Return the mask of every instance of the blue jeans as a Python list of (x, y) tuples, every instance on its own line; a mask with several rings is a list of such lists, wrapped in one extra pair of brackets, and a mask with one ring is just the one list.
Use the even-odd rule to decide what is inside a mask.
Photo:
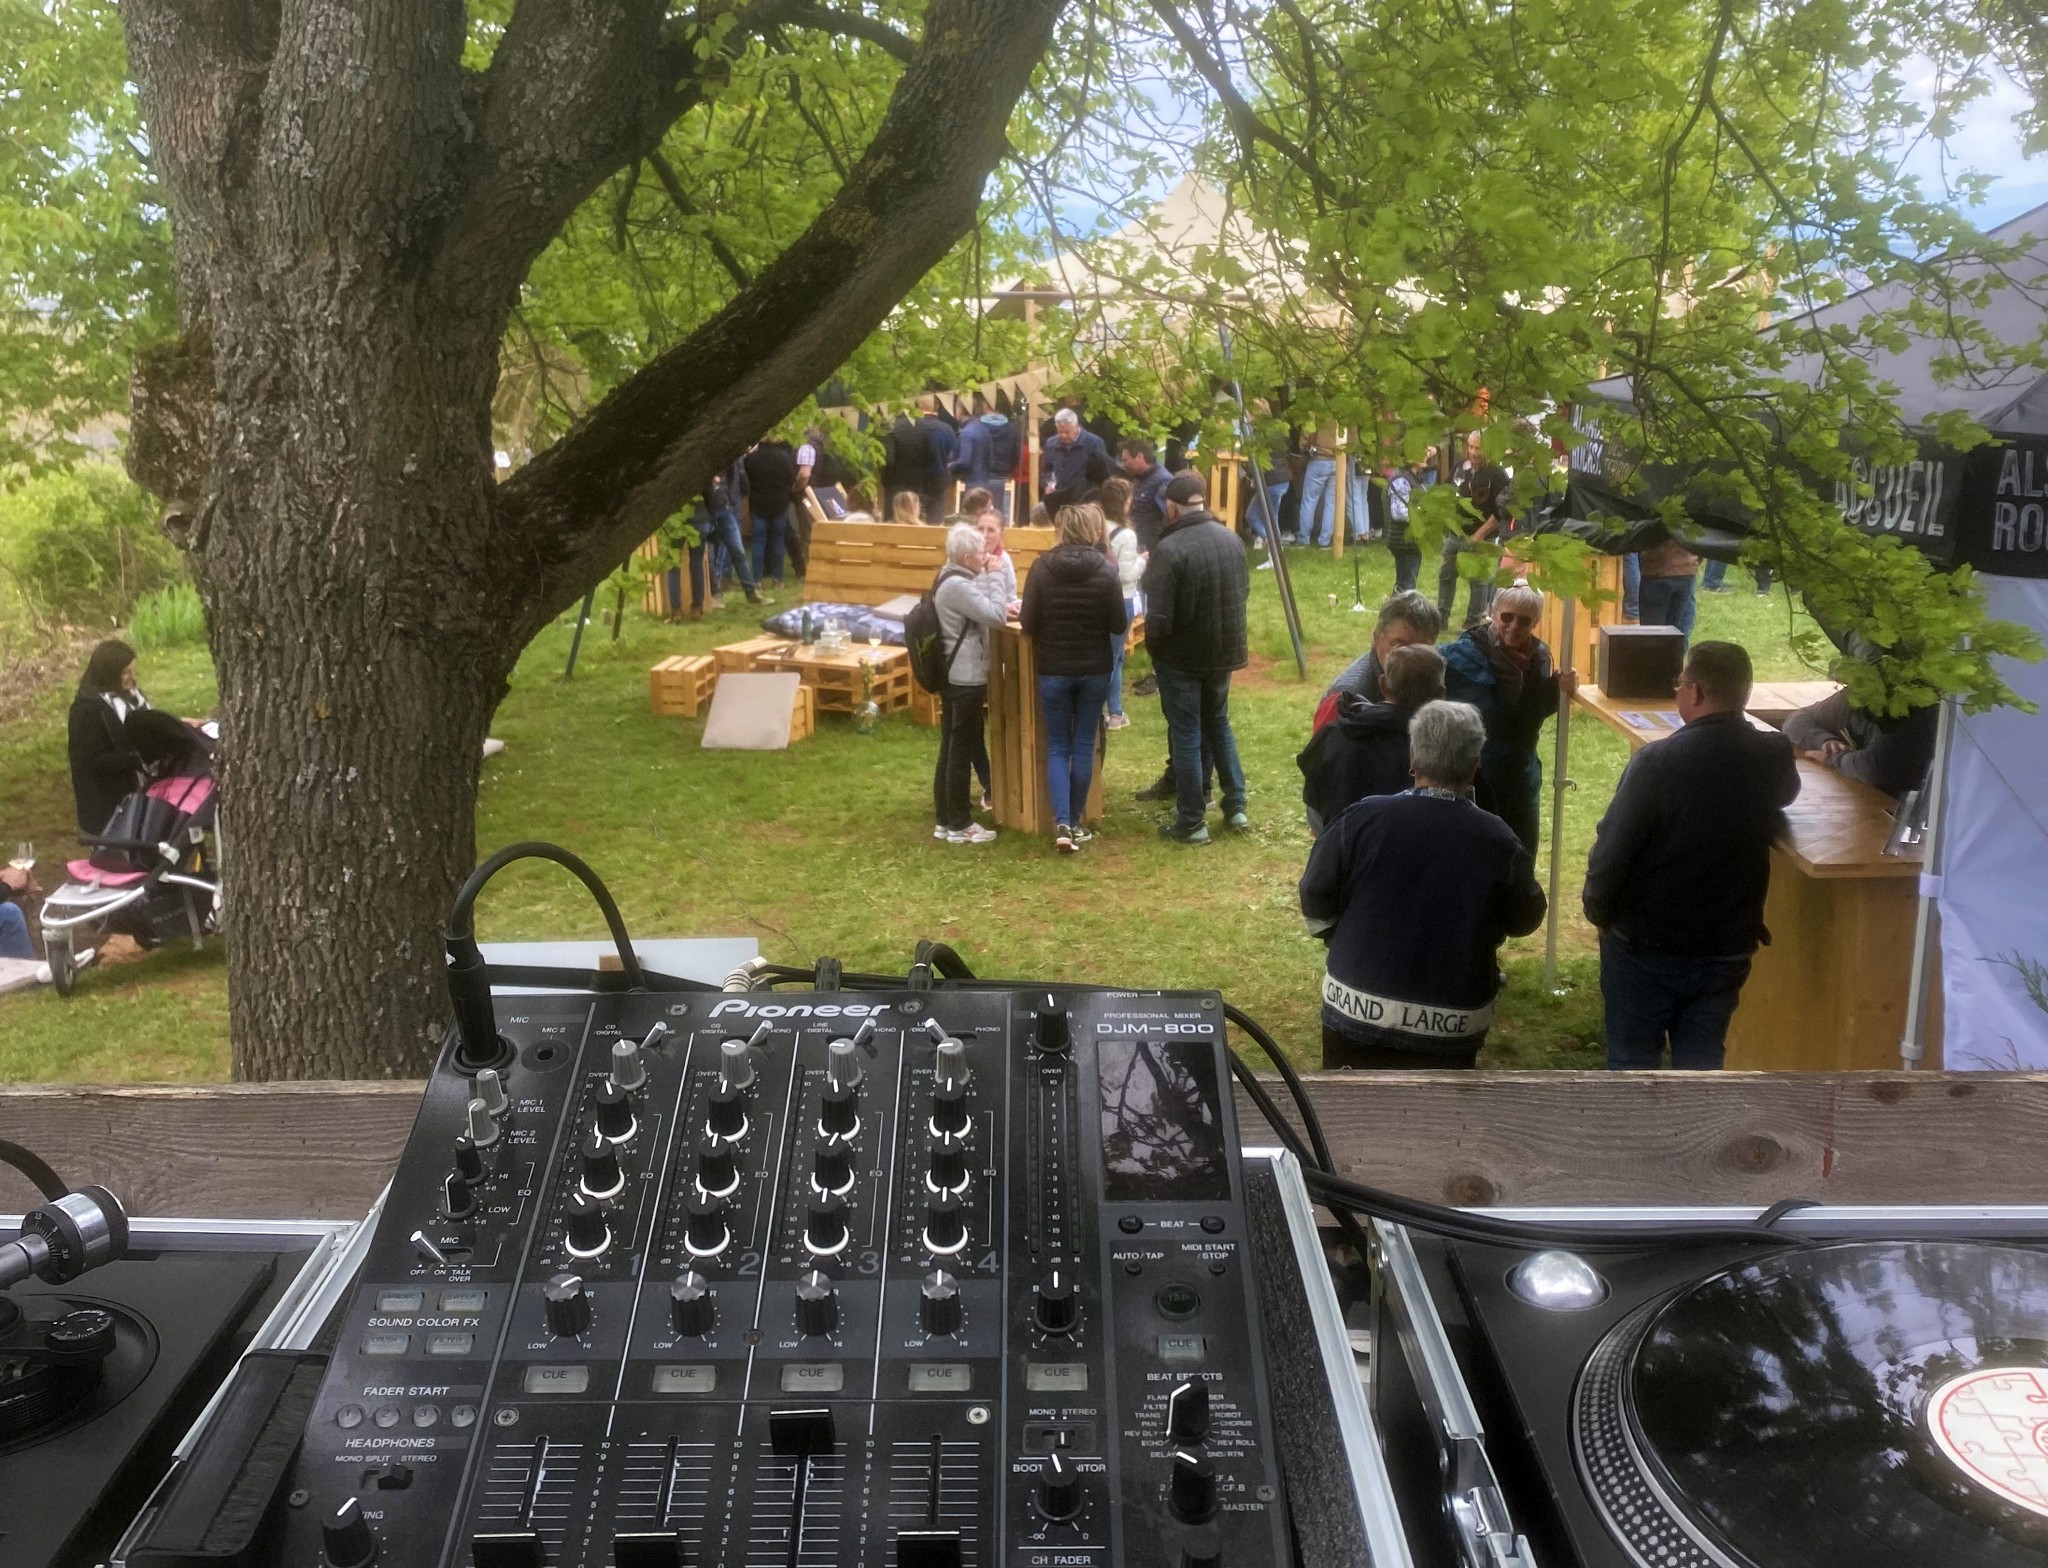
[(1037, 681), (1045, 721), (1047, 764), (1053, 819), (1058, 824), (1071, 826), (1081, 822), (1092, 781), (1095, 745), (1112, 677), (1105, 675), (1069, 676), (1043, 675)]
[(1649, 577), (1641, 581), (1639, 596), (1640, 619), (1643, 625), (1677, 627), (1688, 641), (1695, 621), (1697, 604), (1695, 578), (1688, 574), (1681, 577)]
[(1622, 607), (1624, 617), (1629, 620), (1639, 619), (1641, 575), (1639, 554), (1631, 553), (1623, 556), (1623, 594)]
[(1189, 832), (1203, 825), (1203, 778), (1205, 761), (1213, 763), (1220, 782), (1222, 811), (1227, 816), (1246, 810), (1247, 786), (1228, 713), (1230, 673), (1193, 674), (1155, 663), (1161, 705), (1168, 725), (1176, 790), (1177, 826)]
[[(1116, 634), (1111, 637), (1112, 651), (1112, 667), (1108, 680), (1107, 704), (1109, 714), (1120, 716), (1124, 714), (1122, 691), (1122, 676), (1126, 653), (1126, 634)], [(1128, 619), (1136, 619), (1136, 596), (1126, 596), (1124, 601)]]
[(21, 907), (11, 902), (0, 903), (0, 958), (34, 959), (36, 955), (29, 933), (25, 915)]
[(1705, 564), (1701, 580), (1701, 586), (1705, 591), (1714, 592), (1722, 588), (1728, 568), (1727, 563), (1717, 560), (1708, 560)]
[(1310, 458), (1302, 471), (1298, 526), (1302, 539), (1316, 546), (1327, 546), (1330, 542), (1334, 518), (1336, 464), (1333, 458)]
[(1659, 1069), (1668, 1040), (1673, 1069), (1718, 1070), (1723, 1066), (1725, 1036), (1751, 968), (1750, 956), (1695, 958), (1639, 951), (1611, 932), (1602, 931), (1600, 941), (1600, 977), (1605, 1016), (1606, 1066), (1613, 1070)]
[(711, 515), (708, 524), (700, 525), (706, 545), (713, 550), (713, 592), (717, 592), (723, 581), (723, 573), (718, 570), (717, 553), (722, 550), (731, 570), (736, 573), (749, 600), (757, 596), (758, 573), (749, 570), (747, 551), (741, 539), (736, 515), (731, 510), (721, 510)]
[(787, 506), (777, 516), (765, 519), (757, 513), (753, 518), (752, 558), (753, 576), (757, 584), (771, 577), (779, 578), (783, 575), (785, 546), (789, 519)]
[(1416, 588), (1422, 556), (1420, 546), (1408, 539), (1401, 544), (1389, 546), (1395, 569), (1395, 592), (1406, 592)]

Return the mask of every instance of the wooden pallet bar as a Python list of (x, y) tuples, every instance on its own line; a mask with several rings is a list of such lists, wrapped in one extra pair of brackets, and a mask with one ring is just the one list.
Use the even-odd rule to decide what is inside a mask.
[[(1789, 1196), (1852, 1203), (2037, 1203), (2048, 1146), (2048, 1075), (1913, 1073), (1535, 1073), (1310, 1074), (1307, 1082), (1345, 1174), (1407, 1194), (1465, 1205), (1594, 1204), (1768, 1204)], [(388, 1081), (204, 1086), (0, 1085), (0, 1135), (33, 1147), (70, 1183), (105, 1183), (137, 1214), (160, 1216), (343, 1218), (362, 1215), (390, 1175), (416, 1113), (423, 1084)], [(0, 1171), (0, 1207), (24, 1208), (36, 1198), (12, 1171)], [(1270, 1142), (1256, 1113), (1240, 1096), (1238, 1114), (1246, 1144)]]

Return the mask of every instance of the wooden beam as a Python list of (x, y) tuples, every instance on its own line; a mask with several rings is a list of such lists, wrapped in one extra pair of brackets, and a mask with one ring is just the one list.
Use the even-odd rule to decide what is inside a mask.
[[(1408, 1194), (1463, 1204), (1624, 1203), (1761, 1205), (1792, 1195), (1839, 1203), (2039, 1203), (2048, 1148), (2048, 1076), (1989, 1074), (1624, 1074), (1559, 1072), (1317, 1075), (1308, 1080), (1333, 1148), (1346, 1174)], [(386, 1180), (408, 1136), (422, 1085), (402, 1081), (193, 1087), (0, 1086), (0, 1134), (37, 1150), (69, 1181), (105, 1183), (138, 1215), (339, 1218), (362, 1214)], [(0, 1209), (34, 1201), (11, 1172), (0, 1179)], [(1254, 1110), (1239, 1102), (1245, 1142), (1272, 1141)]]

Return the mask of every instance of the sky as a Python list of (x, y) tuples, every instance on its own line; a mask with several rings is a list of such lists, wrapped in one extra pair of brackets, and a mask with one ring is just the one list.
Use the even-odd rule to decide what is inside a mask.
[[(2023, 91), (2000, 74), (1988, 94), (1970, 106), (1946, 145), (1951, 170), (1957, 165), (1997, 175), (1984, 204), (1967, 214), (1982, 228), (1992, 227), (2048, 201), (2048, 156), (2023, 157), (2015, 119), (2026, 101)], [(1929, 195), (1941, 191), (1941, 150), (1930, 142), (1916, 149), (1906, 166), (1920, 176)]]

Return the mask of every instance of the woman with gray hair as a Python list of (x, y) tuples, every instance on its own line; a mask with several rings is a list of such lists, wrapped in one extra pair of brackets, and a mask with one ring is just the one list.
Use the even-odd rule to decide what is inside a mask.
[(989, 665), (988, 628), (1003, 625), (1003, 612), (979, 589), (976, 580), (983, 567), (984, 540), (979, 526), (962, 521), (948, 528), (947, 561), (935, 580), (931, 596), (940, 622), (940, 644), (946, 664), (940, 743), (934, 771), (935, 838), (948, 843), (986, 843), (997, 837), (995, 830), (972, 822), (969, 786), (976, 754), (985, 755), (984, 731)]
[(1474, 794), (1478, 804), (1506, 821), (1533, 857), (1540, 838), (1542, 767), (1536, 751), (1543, 724), (1557, 713), (1560, 696), (1576, 691), (1577, 677), (1573, 669), (1554, 670), (1550, 648), (1534, 633), (1546, 603), (1544, 593), (1520, 583), (1496, 594), (1485, 618), (1444, 649), (1447, 697), (1477, 708), (1487, 732)]
[(1400, 794), (1368, 797), (1350, 806), (1316, 840), (1298, 891), (1309, 928), (1329, 944), (1322, 998), (1323, 1068), (1472, 1068), (1489, 1029), (1500, 984), (1497, 949), (1506, 938), (1535, 930), (1547, 904), (1533, 873), (1533, 858), (1504, 823), (1472, 802), (1472, 784), (1487, 736), (1480, 714), (1468, 704), (1436, 700), (1418, 710), (1408, 729), (1413, 788)]

